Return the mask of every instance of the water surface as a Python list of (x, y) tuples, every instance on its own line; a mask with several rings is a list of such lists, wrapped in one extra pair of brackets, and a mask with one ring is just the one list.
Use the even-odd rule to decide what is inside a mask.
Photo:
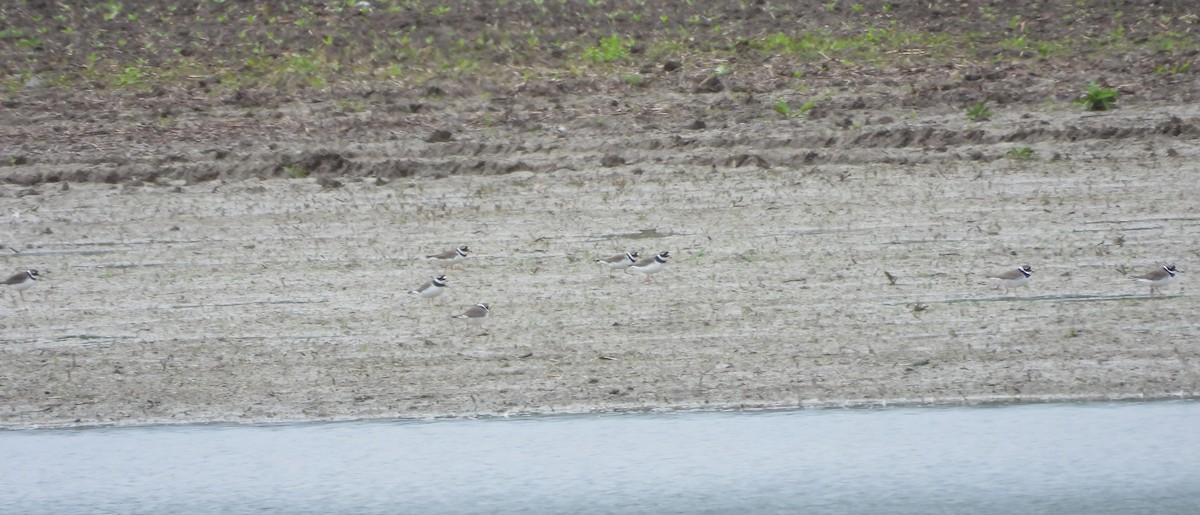
[(1200, 513), (1200, 402), (1057, 404), (992, 407), (864, 409), (744, 413), (641, 414), (415, 422), (389, 421), (256, 426), (168, 426), (0, 432), (0, 510), (4, 513), (332, 513), (554, 513)]

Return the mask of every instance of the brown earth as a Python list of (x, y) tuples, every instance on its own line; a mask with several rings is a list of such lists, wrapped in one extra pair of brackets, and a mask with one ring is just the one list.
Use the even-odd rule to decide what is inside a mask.
[[(697, 58), (672, 71), (637, 54), (613, 73), (568, 78), (337, 82), (323, 88), (218, 88), (204, 80), (137, 90), (24, 86), (7, 94), (0, 117), (0, 236), (8, 273), (30, 267), (50, 272), (25, 298), (6, 290), (0, 333), (0, 423), (1, 427), (446, 416), (674, 409), (732, 409), (899, 403), (957, 403), (1130, 398), (1195, 398), (1200, 392), (1200, 344), (1188, 274), (1197, 257), (1200, 88), (1194, 72), (1155, 73), (1157, 65), (1194, 61), (1195, 54), (1132, 49), (1083, 59), (1040, 58), (992, 44), (971, 60), (906, 59), (868, 64), (731, 53), (719, 92), (699, 87), (718, 63)], [(1119, 25), (1132, 41), (1166, 31), (1190, 36), (1197, 21), (1184, 2), (1109, 2), (1086, 10), (1073, 3), (1024, 6), (1021, 28), (1031, 39), (1100, 38)], [(856, 15), (848, 4), (834, 9), (667, 2), (649, 14), (678, 21), (701, 9), (703, 24), (757, 35), (822, 26), (836, 32)], [(1009, 24), (1006, 2), (900, 3), (876, 20), (924, 31), (985, 31)], [(517, 28), (535, 3), (483, 3), (436, 19), (417, 17), (415, 36)], [(652, 42), (627, 19), (588, 17), (580, 3), (544, 2), (561, 23), (543, 28), (544, 40), (621, 32)], [(435, 305), (404, 294), (439, 271), (422, 257), (462, 243), (476, 250)], [(631, 274), (608, 274), (591, 260), (624, 250), (671, 251), (674, 260), (648, 286)], [(1070, 102), (1091, 79), (1123, 92), (1115, 111), (1088, 112)], [(1126, 276), (1177, 263), (1183, 279), (1155, 297)], [(1032, 284), (1005, 297), (986, 277), (1028, 262), (1035, 269)], [(480, 301), (493, 306), (489, 335), (476, 335), (449, 317)], [(507, 56), (513, 69), (568, 67), (572, 55)], [(3, 8), (7, 23), (49, 14), (56, 4), (31, 2)], [(389, 21), (377, 13), (327, 16), (364, 33)], [(820, 98), (806, 115), (783, 118), (771, 108), (781, 98), (793, 107)], [(5, 43), (6, 73), (15, 76), (28, 49)], [(966, 107), (987, 99), (995, 112), (989, 121), (966, 120)], [(84, 59), (49, 37), (38, 52)], [(191, 54), (224, 51), (215, 43), (192, 46)], [(646, 78), (636, 85), (622, 80), (623, 67)], [(975, 14), (1000, 9), (999, 23)], [(120, 38), (110, 25), (93, 37)], [(196, 28), (216, 39), (220, 25)]]

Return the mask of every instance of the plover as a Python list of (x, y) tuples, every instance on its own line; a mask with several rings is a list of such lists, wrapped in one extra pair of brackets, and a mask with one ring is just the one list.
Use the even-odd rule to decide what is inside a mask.
[(484, 303), (479, 303), (469, 308), (462, 314), (452, 316), (451, 318), (460, 319), (466, 319), (468, 323), (482, 328), (485, 334), (489, 331), (482, 327), (486, 318), (489, 316), (490, 312), (489, 306)]
[(1000, 287), (1004, 288), (1004, 294), (1007, 295), (1011, 289), (1014, 289), (1025, 285), (1029, 282), (1031, 274), (1033, 270), (1029, 265), (1023, 265), (1015, 269), (996, 275), (990, 276), (989, 278), (997, 280)]
[(626, 272), (630, 270), (641, 274), (645, 277), (644, 282), (649, 283), (653, 281), (652, 275), (664, 269), (668, 259), (670, 256), (668, 251), (663, 251), (653, 257), (643, 259), (629, 266)]
[(419, 288), (408, 292), (410, 294), (414, 294), (429, 300), (432, 304), (434, 298), (442, 294), (447, 286), (447, 279), (445, 275), (440, 275), (426, 283)]
[(1161, 287), (1165, 286), (1174, 281), (1176, 274), (1180, 272), (1174, 265), (1166, 265), (1148, 273), (1133, 277), (1135, 281), (1148, 284), (1150, 289), (1150, 296), (1157, 292), (1162, 295)]
[(3, 285), (10, 286), (18, 292), (22, 301), (24, 302), (23, 291), (28, 289), (35, 285), (40, 276), (37, 270), (31, 269), (16, 274), (3, 281)]
[(613, 270), (621, 269), (623, 270), (628, 268), (637, 262), (639, 255), (637, 251), (616, 255), (606, 258), (594, 260), (598, 263), (602, 263), (608, 268), (610, 277)]
[(446, 265), (452, 265), (460, 263), (465, 259), (471, 250), (467, 245), (464, 245), (438, 254), (426, 256), (426, 258), (431, 259)]

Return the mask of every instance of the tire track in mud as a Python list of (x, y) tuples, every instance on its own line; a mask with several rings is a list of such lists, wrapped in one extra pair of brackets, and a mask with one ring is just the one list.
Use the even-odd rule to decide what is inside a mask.
[[(704, 130), (664, 130), (660, 128), (617, 130), (584, 127), (557, 134), (462, 132), (430, 142), (429, 134), (354, 143), (312, 142), (298, 144), (279, 142), (257, 149), (218, 148), (169, 153), (152, 159), (106, 155), (63, 155), (45, 161), (21, 159), (0, 167), (5, 182), (28, 186), (66, 181), (109, 183), (183, 181), (188, 183), (251, 178), (304, 177), (376, 177), (385, 180), (410, 177), (444, 177), (458, 175), (496, 175), (526, 171), (540, 173), (564, 170), (587, 172), (622, 166), (638, 167), (649, 163), (728, 168), (748, 166), (792, 168), (822, 164), (910, 164), (1004, 159), (1014, 147), (1030, 147), (1039, 158), (1104, 158), (1104, 149), (1127, 144), (1147, 145), (1147, 156), (1159, 155), (1157, 147), (1166, 148), (1161, 155), (1177, 155), (1194, 150), (1200, 130), (1200, 116), (1173, 107), (1114, 114), (1063, 113), (1059, 116), (1038, 114), (974, 124), (945, 117), (910, 118), (899, 121), (887, 114), (860, 112), (836, 122), (830, 115), (817, 120), (756, 122)], [(1094, 145), (1103, 142), (1100, 152)]]

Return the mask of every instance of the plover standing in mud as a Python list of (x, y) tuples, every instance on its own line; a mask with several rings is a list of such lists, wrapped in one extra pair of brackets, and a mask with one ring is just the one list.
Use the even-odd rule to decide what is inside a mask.
[(425, 256), (426, 258), (431, 259), (441, 264), (448, 266), (461, 263), (471, 251), (467, 244), (438, 254)]
[(990, 276), (989, 278), (997, 280), (1000, 287), (1004, 288), (1004, 294), (1008, 295), (1010, 290), (1026, 285), (1029, 281), (1033, 269), (1028, 265), (1023, 265), (1015, 269), (996, 275)]
[(631, 271), (642, 274), (645, 278), (644, 283), (657, 282), (653, 279), (652, 275), (664, 269), (668, 259), (670, 256), (668, 251), (664, 251), (651, 258), (643, 259), (629, 266), (626, 272)]
[(482, 326), (490, 313), (489, 305), (485, 303), (479, 303), (469, 308), (462, 314), (452, 316), (451, 318), (460, 319), (465, 319), (470, 324), (481, 328), (486, 333), (490, 332)]
[(434, 298), (442, 294), (447, 286), (447, 279), (445, 275), (440, 275), (426, 283), (419, 288), (408, 292), (410, 294), (414, 294), (429, 300), (432, 304)]
[(18, 292), (22, 301), (24, 301), (23, 292), (36, 284), (40, 277), (39, 271), (32, 269), (16, 274), (5, 280), (2, 284), (11, 287)]
[(1132, 278), (1135, 281), (1148, 284), (1150, 289), (1150, 296), (1157, 292), (1162, 295), (1161, 287), (1165, 286), (1174, 281), (1177, 275), (1180, 271), (1176, 269), (1175, 265), (1164, 265), (1158, 269)]
[(608, 268), (610, 277), (613, 270), (626, 269), (637, 262), (639, 256), (638, 252), (634, 251), (616, 255), (606, 258), (594, 260), (598, 263), (604, 264)]

